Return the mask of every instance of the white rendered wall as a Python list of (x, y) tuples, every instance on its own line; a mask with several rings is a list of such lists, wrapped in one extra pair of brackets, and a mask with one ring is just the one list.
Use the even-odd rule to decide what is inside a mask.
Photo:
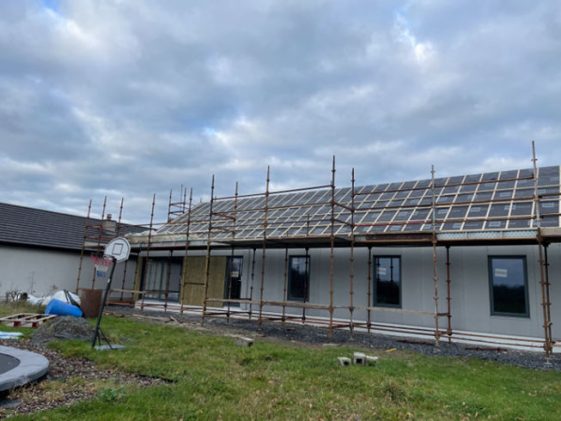
[[(22, 247), (0, 246), (0, 299), (4, 298), (7, 291), (17, 290), (39, 296), (43, 296), (60, 289), (75, 290), (78, 272), (80, 256), (78, 252), (67, 252), (63, 251)], [(90, 256), (84, 256), (80, 284), (80, 288), (92, 288), (93, 268)], [(114, 287), (121, 288), (124, 271), (124, 262), (116, 267), (113, 283)], [(135, 265), (135, 261), (129, 261), (127, 265), (127, 277), (126, 288), (132, 288)], [(96, 280), (94, 288), (105, 288), (105, 280)]]
[[(452, 329), (495, 334), (536, 337), (543, 338), (543, 321), (541, 301), (540, 275), (537, 246), (479, 246), (475, 247), (450, 247)], [(525, 256), (527, 265), (529, 317), (515, 317), (491, 315), (488, 263), (488, 256)], [(372, 247), (371, 256), (400, 256), (402, 273), (402, 310), (434, 311), (434, 294), (432, 252), (431, 247), (417, 248), (390, 248)], [(329, 249), (310, 249), (310, 303), (329, 305)], [(268, 249), (266, 253), (265, 266), (264, 300), (284, 301), (284, 250)], [(561, 245), (556, 244), (549, 247), (552, 330), (554, 338), (561, 338)], [(354, 319), (365, 321), (367, 317), (366, 307), (368, 286), (368, 248), (356, 248), (354, 270)], [(334, 306), (349, 306), (349, 249), (335, 249), (334, 270)], [(372, 312), (372, 321), (428, 327), (434, 327), (433, 314), (423, 315), (380, 309)], [(439, 288), (439, 312), (446, 312), (446, 252), (444, 246), (437, 249)], [(249, 298), (251, 289), (251, 250), (236, 250), (235, 255), (244, 257), (242, 283), (242, 298)], [(259, 301), (261, 273), (262, 252), (257, 248), (252, 300)], [(334, 317), (346, 319), (350, 316), (348, 309), (336, 309)], [(327, 317), (329, 312), (323, 310), (306, 310), (307, 315)], [(289, 256), (305, 255), (305, 249), (290, 249)], [(281, 307), (265, 306), (264, 311), (281, 313)], [(287, 314), (302, 315), (302, 309), (287, 308)], [(212, 251), (213, 255), (230, 255), (231, 251)], [(447, 318), (440, 317), (440, 327), (446, 329)], [(204, 253), (192, 251), (189, 255), (204, 255)], [(258, 311), (258, 306), (253, 305), (253, 312)]]
[[(543, 323), (537, 246), (503, 246), (489, 247), (480, 246), (476, 247), (450, 247), (452, 329), (520, 336), (543, 337)], [(514, 317), (491, 315), (488, 263), (488, 255), (526, 256), (527, 265), (529, 317)], [(434, 312), (434, 294), (432, 248), (374, 248), (371, 252), (373, 256), (400, 256), (402, 272), (402, 309)], [(329, 304), (329, 249), (311, 249), (310, 253), (310, 303)], [(284, 300), (284, 250), (266, 250), (264, 294), (264, 300)], [(368, 276), (367, 266), (368, 252), (367, 248), (356, 248), (355, 252), (354, 279), (354, 304), (357, 308), (354, 314), (354, 320), (366, 320), (367, 312), (363, 307), (367, 306)], [(561, 245), (551, 245), (549, 251), (553, 331), (554, 338), (561, 338), (561, 285), (557, 282), (561, 274)], [(350, 251), (346, 249), (336, 249), (334, 263), (334, 306), (349, 306), (349, 264)], [(421, 315), (380, 309), (372, 312), (372, 321), (434, 327), (433, 315)], [(446, 282), (445, 247), (438, 247), (439, 311), (446, 311)], [(244, 272), (241, 287), (245, 297), (249, 297), (250, 285), (251, 251), (236, 251), (236, 255), (244, 255)], [(261, 251), (257, 249), (253, 295), (254, 301), (259, 299), (261, 272)], [(350, 312), (346, 309), (336, 309), (335, 318), (348, 318)], [(307, 310), (305, 314), (328, 317), (328, 312), (320, 310)], [(304, 249), (289, 250), (289, 256), (304, 255)], [(281, 312), (279, 307), (265, 306), (264, 311)], [(287, 309), (287, 313), (302, 314), (302, 309)], [(447, 324), (446, 317), (440, 319), (440, 326), (445, 329)], [(215, 251), (214, 255), (226, 255), (230, 253)]]

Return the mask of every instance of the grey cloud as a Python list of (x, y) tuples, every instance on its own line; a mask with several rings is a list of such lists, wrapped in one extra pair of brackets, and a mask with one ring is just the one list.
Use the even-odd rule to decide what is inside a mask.
[(328, 183), (331, 155), (337, 154), (339, 184), (349, 184), (351, 167), (356, 167), (359, 184), (426, 177), (433, 162), (441, 175), (529, 165), (529, 139), (536, 138), (543, 164), (556, 164), (561, 152), (560, 98), (561, 90), (561, 8), (556, 1), (539, 2), (460, 1), (370, 2), (301, 1), (181, 2), (60, 1), (54, 10), (45, 7), (41, 1), (3, 1), (0, 16), (0, 154), (3, 200), (83, 213), (90, 196), (99, 204), (107, 193), (114, 204), (125, 195), (128, 220), (147, 220), (152, 193), (159, 193), (158, 212), (164, 215), (169, 187), (194, 186), (196, 197), (209, 195), (210, 175), (216, 173), (218, 194), (231, 194), (237, 179), (244, 193), (263, 189), (266, 166), (270, 163), (275, 187)]

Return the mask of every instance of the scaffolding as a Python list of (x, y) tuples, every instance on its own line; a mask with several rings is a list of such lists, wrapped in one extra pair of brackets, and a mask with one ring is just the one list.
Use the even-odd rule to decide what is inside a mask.
[[(121, 198), (118, 213), (118, 218), (115, 222), (110, 213), (106, 213), (107, 207), (107, 196), (105, 196), (102, 203), (100, 218), (93, 218), (92, 211), (93, 201), (90, 199), (88, 203), (87, 212), (84, 225), (83, 239), (81, 247), (75, 288), (76, 294), (82, 289), (84, 266), (84, 260), (87, 256), (99, 259), (103, 257), (104, 248), (107, 243), (114, 238), (118, 237), (122, 232), (123, 227), (122, 220), (122, 215), (124, 204), (124, 198)], [(94, 289), (96, 278), (96, 270), (94, 265), (91, 275), (91, 281), (90, 288)], [(126, 276), (126, 265), (124, 265), (124, 272)]]
[[(491, 181), (524, 186), (533, 183), (533, 192), (530, 198), (526, 195), (503, 198), (499, 193), (462, 200), (460, 188), (473, 191), (490, 181), (482, 179), (444, 180), (435, 178), (436, 171), (432, 166), (430, 179), (423, 183), (390, 185), (379, 191), (377, 186), (356, 188), (355, 168), (351, 172), (351, 187), (336, 189), (336, 160), (332, 159), (330, 183), (324, 185), (271, 191), (271, 169), (267, 168), (264, 193), (240, 194), (237, 181), (233, 196), (216, 196), (215, 176), (212, 176), (209, 202), (193, 207), (193, 191), (182, 187), (179, 201), (173, 201), (170, 190), (167, 222), (158, 224), (154, 222), (155, 195), (153, 196), (147, 234), (132, 245), (138, 254), (135, 279), (142, 279), (148, 273), (152, 252), (168, 250), (168, 267), (163, 302), (147, 302), (145, 284), (137, 281), (134, 293), (142, 309), (152, 307), (165, 311), (194, 312), (200, 315), (202, 324), (209, 317), (245, 317), (253, 321), (256, 308), (258, 327), (265, 321), (298, 323), (325, 326), (329, 335), (336, 329), (375, 331), (418, 336), (432, 340), (437, 350), (443, 339), (450, 343), (455, 336), (466, 342), (494, 344), (502, 340), (526, 342), (528, 347), (541, 346), (548, 357), (553, 349), (548, 251), (548, 244), (561, 241), (561, 235), (546, 235), (540, 223), (541, 200), (549, 197), (559, 199), (559, 192), (540, 192), (537, 158), (532, 147), (533, 171), (522, 171)], [(544, 334), (543, 343), (537, 346), (533, 340), (498, 335), (456, 331), (452, 328), (453, 316), (451, 247), (482, 245), (538, 245), (541, 299)], [(433, 311), (374, 306), (373, 273), (377, 273), (372, 256), (372, 248), (389, 246), (426, 247), (432, 250)], [(328, 302), (297, 301), (288, 299), (289, 269), (289, 249), (304, 249), (308, 266), (309, 249), (327, 249), (327, 274)], [(248, 250), (251, 262), (245, 297), (231, 298), (231, 275), (224, 287), (225, 294), (220, 297), (208, 296), (213, 253), (226, 250), (233, 259), (236, 250)], [(451, 234), (446, 224), (458, 224), (463, 227), (473, 223), (492, 231), (494, 226), (503, 227), (510, 221), (516, 226), (529, 218), (535, 226), (519, 230), (525, 237), (501, 236), (482, 238), (465, 235), (463, 229)], [(282, 277), (283, 298), (279, 300), (267, 298), (265, 294), (268, 258), (272, 250), (284, 250)], [(344, 304), (335, 300), (335, 252), (337, 248), (348, 249), (348, 302)], [(433, 328), (385, 323), (375, 315), (390, 312), (433, 318)], [(175, 249), (184, 252), (178, 303), (169, 303), (171, 263)], [(364, 298), (355, 296), (356, 270), (356, 252), (358, 248), (367, 250), (367, 290)], [(533, 200), (531, 214), (492, 215), (490, 210), (493, 205), (524, 203)], [(189, 279), (189, 257), (193, 251), (204, 258), (203, 279)], [(451, 212), (452, 206), (469, 206), (488, 205), (488, 211), (480, 217), (470, 217), (467, 212), (456, 217)], [(186, 305), (185, 289), (189, 285), (203, 286), (203, 296), (201, 305)], [(375, 197), (379, 193), (419, 198), (417, 205), (395, 204)], [(390, 220), (370, 219), (373, 213), (380, 215), (387, 211), (397, 212)], [(443, 249), (445, 277), (441, 283), (439, 272), (441, 255)], [(396, 216), (405, 209), (411, 210), (403, 221)], [(258, 253), (260, 258), (260, 271), (256, 279), (256, 262)], [(442, 205), (450, 208), (444, 216), (438, 214)], [(357, 310), (366, 315), (366, 320), (357, 320)], [(290, 215), (299, 217), (302, 222), (296, 225)], [(445, 295), (441, 306), (441, 286)], [(560, 216), (558, 211), (548, 216)], [(296, 198), (291, 202), (284, 199)]]

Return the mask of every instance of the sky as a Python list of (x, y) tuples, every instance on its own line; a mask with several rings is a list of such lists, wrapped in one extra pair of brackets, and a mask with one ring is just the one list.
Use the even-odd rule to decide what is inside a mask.
[(84, 215), (90, 198), (98, 215), (106, 195), (109, 213), (117, 214), (119, 202), (124, 197), (123, 219), (134, 223), (148, 222), (152, 195), (157, 194), (156, 219), (165, 219), (170, 188), (178, 195), (182, 186), (192, 187), (195, 202), (209, 198), (211, 176), (215, 174), (217, 195), (231, 195), (238, 180), (241, 194), (264, 191), (267, 165), (271, 167), (271, 189), (328, 184), (333, 154), (337, 159), (336, 186), (349, 186), (353, 167), (359, 185), (430, 177), (431, 164), (441, 176), (530, 167), (531, 139), (536, 141), (539, 165), (561, 165), (561, 1), (441, 0), (392, 1), (326, 0), (163, 0), (1, 0), (0, 11), (0, 201), (58, 211)]

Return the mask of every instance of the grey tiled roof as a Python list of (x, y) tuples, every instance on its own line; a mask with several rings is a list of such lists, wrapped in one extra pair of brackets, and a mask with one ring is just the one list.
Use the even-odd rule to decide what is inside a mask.
[[(0, 243), (75, 250), (80, 250), (83, 244), (85, 227), (88, 220), (84, 217), (27, 207), (4, 203), (0, 203)], [(141, 230), (133, 226), (123, 224), (122, 233)], [(90, 219), (90, 223), (100, 223), (100, 219)]]
[[(333, 227), (336, 236), (349, 238), (351, 234), (350, 220), (354, 216), (354, 235), (430, 233), (433, 228), (432, 212), (435, 211), (435, 227), (437, 231), (457, 233), (462, 232), (524, 230), (536, 228), (538, 213), (541, 227), (561, 228), (561, 170), (560, 166), (540, 167), (537, 183), (537, 193), (539, 197), (539, 213), (534, 199), (535, 187), (534, 171), (530, 168), (437, 178), (432, 189), (432, 179), (415, 180), (356, 187), (354, 199), (350, 188), (335, 188), (334, 196), (335, 206), (331, 207), (331, 189), (324, 188), (288, 193), (269, 194), (266, 200), (264, 194), (253, 195), (236, 201), (229, 197), (214, 201), (213, 206), (211, 238), (216, 241), (256, 240), (263, 238), (265, 217), (267, 221), (266, 238), (271, 239), (302, 238), (313, 236), (328, 238)], [(189, 215), (185, 214), (160, 228), (154, 236), (156, 242), (159, 235), (186, 235), (189, 219), (189, 238), (195, 240), (204, 240), (208, 237), (210, 214), (210, 202), (196, 206)], [(334, 213), (333, 224), (331, 218), (332, 209)], [(265, 199), (268, 205), (265, 213)]]

